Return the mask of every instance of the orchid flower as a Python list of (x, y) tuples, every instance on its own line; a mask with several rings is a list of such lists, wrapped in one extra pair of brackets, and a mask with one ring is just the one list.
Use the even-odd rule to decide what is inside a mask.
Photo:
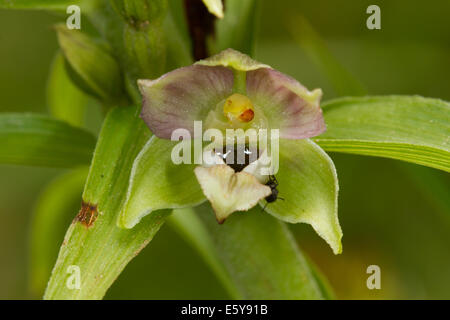
[[(320, 106), (321, 89), (310, 91), (294, 79), (235, 50), (228, 49), (212, 57), (172, 71), (155, 80), (139, 80), (138, 84), (143, 98), (141, 117), (154, 135), (141, 152), (134, 164), (127, 199), (118, 222), (121, 227), (131, 228), (145, 216), (158, 209), (187, 207), (198, 205), (206, 200), (210, 202), (219, 223), (223, 223), (235, 211), (246, 211), (259, 204), (268, 213), (288, 223), (309, 223), (331, 247), (335, 254), (340, 253), (342, 232), (337, 218), (337, 200), (338, 188), (336, 172), (332, 161), (322, 149), (308, 138), (322, 134), (326, 129)], [(257, 151), (250, 151), (251, 138), (243, 136), (240, 143), (230, 142), (226, 133), (231, 129), (252, 130), (259, 133), (265, 130), (276, 130), (278, 136), (263, 147), (257, 144)], [(204, 144), (201, 139), (208, 130), (215, 130), (215, 136), (222, 132), (224, 140), (218, 139), (228, 148), (201, 148)], [(253, 160), (247, 160), (240, 166), (228, 164), (227, 154), (240, 148), (250, 154), (254, 153)], [(195, 159), (190, 163), (174, 163), (173, 154), (181, 151), (186, 157)], [(182, 141), (172, 141), (180, 130), (188, 134), (189, 138)], [(196, 128), (196, 124), (201, 123), (200, 133)], [(279, 160), (274, 172), (274, 160)], [(267, 182), (277, 180), (274, 186)], [(265, 166), (266, 174), (260, 174)], [(279, 200), (272, 192), (278, 192)], [(200, 146), (201, 150), (190, 152)]]

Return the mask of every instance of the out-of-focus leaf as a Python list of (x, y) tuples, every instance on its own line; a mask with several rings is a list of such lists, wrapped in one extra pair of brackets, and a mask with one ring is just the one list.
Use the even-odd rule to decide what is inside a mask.
[[(240, 299), (244, 295), (236, 285), (236, 281), (233, 280), (221, 260), (209, 229), (196, 213), (194, 208), (186, 208), (184, 209), (178, 209), (174, 210), (171, 216), (167, 219), (167, 223), (179, 233), (181, 237), (193, 247), (199, 254), (221, 282), (224, 287), (233, 299)], [(313, 263), (305, 256), (312, 274), (320, 289), (323, 297), (327, 299), (334, 299), (334, 294), (328, 282)]]
[(428, 166), (450, 172), (450, 103), (437, 99), (425, 98), (417, 96), (373, 96), (375, 97), (343, 98), (329, 101), (322, 106), (327, 127), (327, 131), (314, 140), (327, 151), (350, 153), (391, 158)]
[(64, 61), (64, 57), (59, 52), (55, 57), (51, 68), (50, 75), (47, 86), (47, 102), (50, 113), (56, 118), (65, 121), (74, 126), (82, 126), (84, 123), (85, 108), (89, 98), (79, 89), (73, 84), (70, 78), (67, 74)]
[(305, 258), (308, 264), (314, 278), (318, 285), (320, 290), (323, 297), (328, 300), (332, 300), (336, 299), (336, 297), (332, 287), (331, 286), (328, 280), (325, 276), (319, 269), (313, 261), (306, 255), (305, 254)]
[(145, 216), (156, 210), (171, 208), (180, 208), (195, 205), (206, 200), (194, 174), (194, 169), (197, 164), (182, 164), (176, 165), (172, 160), (172, 151), (176, 145), (183, 142), (177, 142), (158, 138), (154, 135), (145, 146), (136, 158), (131, 174), (129, 187), (125, 204), (122, 211), (118, 222), (119, 226), (126, 228), (132, 228)]
[[(138, 108), (130, 107), (112, 109), (105, 120), (95, 152), (82, 198), (83, 202), (82, 208), (69, 228), (62, 245), (45, 294), (44, 299), (100, 299), (131, 259), (140, 252), (158, 231), (169, 211), (158, 211), (147, 217), (131, 231), (117, 227), (116, 222), (125, 197), (132, 165), (135, 158), (151, 134), (138, 115)], [(81, 285), (79, 290), (71, 290), (66, 285), (68, 268), (73, 265), (80, 267)]]
[(217, 52), (219, 52), (228, 48), (232, 48), (249, 55), (254, 55), (254, 42), (256, 37), (256, 33), (258, 12), (258, 0), (226, 0), (225, 14), (223, 19), (217, 20), (216, 25), (216, 41), (213, 49)]
[(217, 277), (194, 248), (181, 237), (179, 233), (170, 226), (164, 225), (148, 246), (134, 259), (130, 262), (105, 295), (104, 299), (131, 299), (135, 300), (150, 299), (186, 299), (190, 300), (203, 299), (232, 299)]
[[(446, 284), (450, 284), (450, 275), (442, 265), (450, 266), (450, 252), (447, 248), (450, 241), (449, 224), (449, 208), (438, 203), (432, 203), (436, 198), (447, 199), (450, 193), (449, 174), (441, 171), (400, 161), (373, 157), (364, 157), (345, 154), (333, 154), (333, 158), (339, 173), (340, 191), (340, 221), (344, 229), (344, 254), (338, 257), (331, 257), (323, 246), (314, 239), (314, 235), (301, 229), (299, 225), (293, 225), (298, 241), (314, 259), (334, 286), (338, 299), (448, 299), (450, 295)], [(429, 172), (442, 179), (448, 185), (441, 191), (436, 190), (431, 180), (424, 177), (418, 177), (421, 186), (417, 186), (412, 179), (399, 170), (402, 166)], [(364, 270), (375, 261), (382, 269), (382, 290), (367, 290), (365, 283), (368, 276)]]
[(88, 36), (77, 30), (69, 30), (63, 25), (58, 25), (56, 29), (58, 37), (58, 41), (68, 65), (70, 74), (75, 82), (86, 92), (95, 96), (109, 105), (114, 105), (123, 104), (126, 98), (124, 97), (122, 76), (119, 65), (110, 53), (106, 44), (96, 42)]
[(280, 144), (280, 165), (276, 177), (279, 183), (278, 189), (280, 197), (285, 199), (268, 204), (264, 200), (262, 204), (267, 212), (284, 221), (291, 223), (310, 223), (314, 229), (330, 246), (335, 254), (341, 253), (342, 249), (341, 241), (342, 233), (339, 223), (337, 213), (338, 182), (335, 168), (333, 162), (323, 150), (310, 140), (291, 140), (281, 139)]
[(70, 5), (76, 5), (81, 3), (81, 0), (0, 0), (0, 9), (39, 9), (60, 10), (64, 10)]
[(49, 117), (44, 115), (34, 114), (26, 114), (4, 113), (0, 115), (0, 163), (9, 164), (56, 167), (70, 167), (81, 165), (89, 164), (95, 145), (95, 137), (90, 133), (81, 129), (73, 127), (66, 123)]
[(214, 214), (208, 203), (194, 210), (199, 212), (201, 218), (209, 232), (220, 260), (243, 299), (320, 299), (324, 298), (311, 270), (286, 225), (282, 222), (262, 212), (258, 208), (242, 213), (234, 213), (223, 225), (219, 225), (215, 219)]
[(186, 208), (184, 209), (176, 209), (167, 220), (167, 223), (177, 231), (185, 241), (191, 245), (198, 253), (212, 270), (232, 298), (237, 299), (241, 298), (241, 295), (220, 260), (211, 238), (209, 231), (192, 208)]
[(431, 207), (435, 208), (436, 212), (441, 215), (442, 221), (446, 221), (450, 227), (450, 197), (448, 196), (450, 192), (450, 181), (449, 176), (437, 171), (424, 167), (412, 165), (407, 165), (403, 163), (401, 165), (397, 165), (400, 171), (404, 172), (407, 177), (423, 195), (424, 199), (428, 200)]
[(321, 70), (328, 78), (333, 86), (337, 95), (342, 96), (356, 96), (368, 94), (363, 85), (340, 63), (329, 50), (323, 40), (310, 24), (307, 19), (302, 16), (295, 16), (297, 17), (288, 19), (289, 23), (288, 27), (291, 34), (297, 42), (308, 55), (310, 58)]
[(209, 12), (219, 18), (223, 18), (224, 14), (223, 11), (223, 7), (222, 0), (203, 0), (203, 1)]
[(81, 168), (71, 171), (60, 176), (50, 183), (43, 191), (35, 207), (30, 240), (30, 291), (36, 297), (41, 297), (45, 289), (53, 264), (57, 257), (58, 249), (61, 244), (64, 235), (62, 225), (68, 225), (73, 217), (72, 213), (68, 217), (68, 213), (73, 209), (74, 204), (79, 202), (88, 171), (88, 167), (81, 167)]
[[(177, 17), (174, 9), (183, 10), (179, 7), (174, 7), (176, 8), (170, 10), (169, 13), (164, 21), (164, 32), (167, 36), (166, 35), (167, 49), (167, 61), (166, 70), (172, 70), (180, 67), (189, 65), (193, 63), (193, 60), (191, 54), (191, 43), (190, 43), (186, 25), (180, 22), (176, 22)], [(171, 0), (171, 5), (173, 3)]]

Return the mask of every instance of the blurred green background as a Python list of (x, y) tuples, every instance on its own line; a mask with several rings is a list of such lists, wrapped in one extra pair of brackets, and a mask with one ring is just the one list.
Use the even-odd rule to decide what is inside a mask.
[[(344, 234), (342, 255), (334, 256), (326, 244), (306, 225), (291, 226), (300, 244), (329, 279), (339, 299), (371, 299), (450, 298), (450, 179), (447, 173), (398, 161), (347, 155), (331, 154), (336, 165), (340, 182), (339, 215)], [(344, 68), (365, 86), (370, 94), (416, 94), (450, 100), (450, 27), (448, 18), (450, 0), (347, 1), (325, 0), (307, 1), (289, 0), (263, 1), (261, 5), (256, 58), (296, 78), (309, 88), (322, 87), (325, 100), (339, 95), (328, 75), (320, 65), (315, 64), (310, 52), (297, 41), (303, 36), (299, 15), (305, 17), (320, 36), (331, 53)], [(0, 10), (0, 112), (46, 112), (45, 90), (49, 68), (58, 47), (51, 25), (65, 20), (66, 16), (41, 12), (13, 11)], [(200, 258), (170, 227), (164, 226), (151, 243), (127, 268), (107, 294), (107, 298), (190, 298), (228, 298), (225, 292)], [(64, 170), (40, 168), (0, 166), (0, 287), (0, 299), (40, 298), (39, 294), (30, 292), (28, 287), (30, 262), (29, 255), (29, 236), (33, 208), (41, 192), (50, 181)], [(382, 290), (368, 290), (366, 286), (366, 268), (373, 264), (381, 266)], [(381, 30), (367, 30), (366, 25), (366, 9), (371, 3), (381, 7)], [(72, 213), (66, 213), (67, 225), (54, 227), (63, 233), (80, 205), (74, 202)], [(95, 116), (90, 128), (97, 132), (99, 124)], [(93, 114), (98, 114), (97, 106), (92, 103)]]

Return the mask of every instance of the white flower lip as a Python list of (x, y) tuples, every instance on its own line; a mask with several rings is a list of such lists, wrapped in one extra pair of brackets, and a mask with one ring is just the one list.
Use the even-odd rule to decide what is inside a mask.
[(227, 217), (236, 211), (246, 211), (255, 206), (261, 200), (271, 194), (271, 188), (261, 183), (256, 177), (249, 173), (245, 172), (236, 172), (230, 167), (224, 164), (220, 164), (207, 168), (199, 166), (195, 168), (195, 174), (206, 197), (210, 201), (216, 215), (216, 218), (219, 223), (223, 223)]

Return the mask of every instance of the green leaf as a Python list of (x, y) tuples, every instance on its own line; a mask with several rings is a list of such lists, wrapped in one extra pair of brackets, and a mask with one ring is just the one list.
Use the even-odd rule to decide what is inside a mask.
[(195, 249), (214, 273), (228, 293), (234, 299), (243, 298), (233, 282), (224, 266), (221, 262), (211, 236), (210, 232), (206, 227), (193, 208), (186, 208), (184, 209), (176, 209), (167, 220), (167, 223), (189, 244)]
[(318, 285), (322, 295), (326, 300), (335, 300), (336, 298), (335, 294), (328, 280), (325, 276), (319, 269), (315, 263), (307, 256), (305, 254), (305, 258), (311, 271), (314, 278)]
[(367, 91), (361, 83), (337, 60), (327, 47), (324, 40), (320, 36), (314, 29), (307, 19), (300, 15), (298, 15), (289, 19), (288, 29), (296, 41), (311, 59), (329, 79), (337, 95), (342, 96), (358, 96), (367, 94)]
[(95, 146), (95, 137), (90, 133), (81, 129), (73, 127), (64, 122), (49, 117), (44, 115), (34, 114), (28, 114), (2, 113), (0, 116), (0, 139), (1, 143), (0, 154), (0, 163), (9, 164), (38, 166), (59, 167), (71, 167), (89, 163)]
[(222, 264), (228, 273), (238, 291), (242, 299), (320, 299), (324, 298), (311, 270), (296, 243), (292, 235), (285, 224), (269, 215), (262, 213), (260, 209), (255, 208), (243, 213), (234, 213), (223, 225), (219, 225), (215, 219), (214, 214), (208, 203), (196, 209), (210, 234), (216, 251)]
[(226, 49), (231, 48), (252, 56), (254, 52), (254, 44), (256, 36), (256, 32), (258, 12), (258, 1), (254, 0), (248, 0), (244, 1), (240, 0), (227, 0), (224, 18), (216, 21), (216, 41), (214, 48), (216, 53)]
[(435, 170), (425, 167), (401, 163), (396, 163), (398, 168), (408, 179), (408, 185), (413, 184), (423, 197), (436, 212), (440, 217), (443, 222), (450, 226), (450, 198), (448, 195), (450, 188), (450, 181), (447, 175)]
[(85, 108), (88, 101), (88, 97), (72, 83), (72, 82), (66, 71), (63, 55), (58, 52), (55, 57), (52, 65), (47, 86), (47, 103), (51, 114), (56, 118), (65, 121), (74, 126), (81, 126), (84, 124)]
[[(191, 55), (191, 42), (190, 42), (186, 24), (184, 20), (184, 16), (178, 17), (179, 12), (175, 12), (175, 9), (183, 12), (182, 3), (180, 2), (170, 2), (170, 10), (164, 22), (163, 28), (166, 35), (167, 49), (167, 55), (166, 72), (183, 66), (191, 65), (194, 62)], [(177, 21), (182, 19), (184, 21)]]
[[(68, 225), (73, 217), (72, 210), (76, 200), (78, 206), (88, 171), (88, 167), (82, 167), (64, 174), (58, 177), (47, 186), (41, 194), (35, 207), (30, 240), (30, 290), (33, 295), (37, 297), (42, 296), (49, 277), (50, 276), (52, 267), (58, 253), (58, 249), (61, 244), (64, 233), (62, 226)], [(71, 212), (70, 216), (67, 215)]]
[[(213, 241), (213, 237), (210, 230), (196, 213), (196, 210), (201, 210), (202, 208), (197, 209), (189, 208), (179, 209), (174, 210), (171, 216), (167, 220), (168, 225), (172, 227), (192, 248), (196, 250), (220, 281), (229, 294), (234, 299), (242, 299), (244, 292), (242, 294), (237, 286), (238, 279), (233, 280), (221, 260), (216, 247)], [(327, 281), (318, 269), (306, 255), (305, 257), (312, 274), (320, 289), (323, 297), (327, 299), (334, 299), (334, 294), (332, 289)], [(285, 230), (287, 234), (291, 231)]]
[[(95, 152), (82, 198), (83, 202), (81, 211), (74, 220), (67, 232), (45, 294), (44, 299), (100, 299), (131, 259), (135, 257), (146, 245), (160, 228), (169, 212), (161, 210), (147, 217), (137, 226), (131, 230), (126, 230), (116, 226), (119, 213), (124, 200), (132, 165), (135, 158), (149, 137), (150, 132), (138, 116), (138, 108), (113, 108), (105, 120)], [(80, 289), (71, 289), (65, 285), (71, 275), (68, 271), (70, 266), (79, 266), (81, 283)]]
[(345, 98), (329, 101), (322, 106), (327, 127), (327, 131), (314, 140), (327, 151), (348, 153), (391, 158), (428, 166), (450, 172), (450, 103), (437, 99), (425, 98), (418, 96), (373, 96), (375, 97)]
[(120, 68), (118, 64), (111, 54), (107, 45), (103, 43), (98, 43), (86, 35), (76, 30), (69, 30), (63, 25), (59, 25), (54, 28), (56, 28), (59, 44), (68, 64), (68, 71), (74, 81), (87, 93), (95, 96), (105, 103), (111, 105), (125, 104), (125, 98), (123, 92), (123, 83)]
[(78, 5), (83, 1), (80, 0), (0, 0), (0, 9), (38, 9), (65, 10), (68, 6), (73, 4)]
[(267, 212), (284, 221), (291, 223), (310, 223), (314, 229), (330, 246), (335, 254), (341, 253), (342, 249), (341, 241), (342, 233), (338, 220), (337, 212), (338, 182), (336, 171), (333, 162), (323, 150), (310, 140), (292, 140), (280, 139), (280, 148), (279, 171), (275, 174), (279, 184), (278, 188), (279, 194), (284, 200), (278, 201), (268, 204), (261, 202)]
[(168, 140), (158, 138), (154, 135), (148, 142), (137, 157), (132, 169), (126, 203), (124, 206), (118, 222), (119, 226), (126, 228), (132, 228), (145, 216), (156, 210), (171, 208), (180, 208), (198, 204), (206, 200), (194, 174), (194, 168), (198, 165), (194, 164), (174, 164), (171, 157), (173, 148), (179, 143), (185, 144), (182, 142), (175, 142)]

